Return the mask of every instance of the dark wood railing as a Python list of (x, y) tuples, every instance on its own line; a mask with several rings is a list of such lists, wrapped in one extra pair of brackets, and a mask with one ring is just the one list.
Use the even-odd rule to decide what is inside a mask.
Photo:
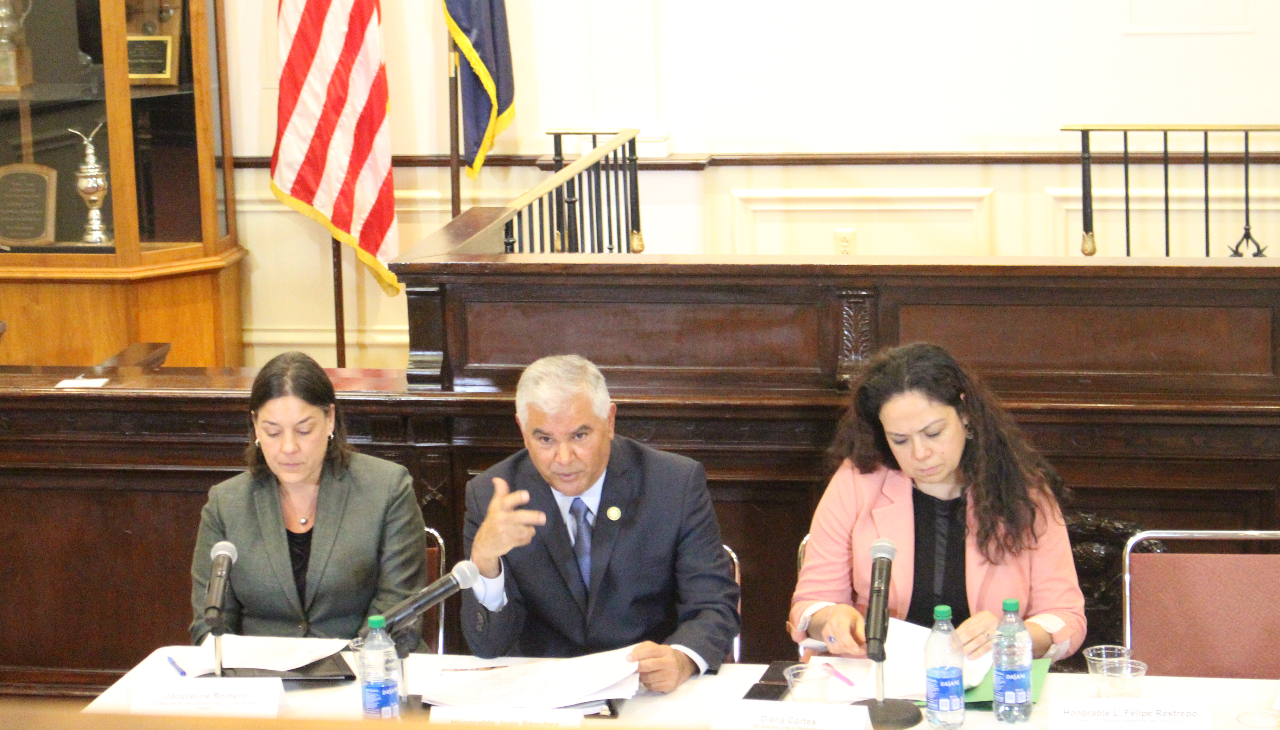
[(1228, 248), (1230, 257), (1242, 257), (1252, 249), (1252, 257), (1264, 257), (1266, 248), (1253, 235), (1251, 223), (1249, 170), (1250, 166), (1250, 132), (1280, 132), (1280, 125), (1075, 125), (1063, 127), (1063, 131), (1077, 131), (1081, 133), (1082, 211), (1083, 236), (1081, 250), (1084, 255), (1091, 256), (1097, 252), (1093, 216), (1092, 168), (1094, 161), (1090, 145), (1092, 132), (1118, 132), (1122, 133), (1124, 180), (1125, 256), (1131, 256), (1131, 238), (1130, 166), (1134, 163), (1130, 153), (1130, 133), (1160, 133), (1162, 140), (1162, 152), (1159, 162), (1163, 169), (1164, 256), (1170, 257), (1171, 226), (1170, 221), (1170, 166), (1169, 133), (1200, 133), (1203, 137), (1203, 154), (1197, 163), (1203, 165), (1204, 183), (1204, 256), (1211, 257), (1210, 214), (1211, 206), (1209, 173), (1211, 161), (1209, 145), (1210, 133), (1243, 133), (1244, 215), (1243, 234), (1239, 240)]

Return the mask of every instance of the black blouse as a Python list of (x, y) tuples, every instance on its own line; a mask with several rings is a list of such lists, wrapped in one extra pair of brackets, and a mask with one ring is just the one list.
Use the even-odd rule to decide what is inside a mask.
[(915, 553), (912, 598), (906, 618), (908, 622), (932, 628), (934, 607), (941, 604), (950, 606), (952, 610), (952, 625), (958, 626), (971, 615), (967, 599), (965, 557), (966, 543), (966, 501), (963, 496), (950, 500), (942, 500), (913, 488)]
[(312, 541), (312, 531), (297, 533), (286, 530), (293, 575), (300, 603), (306, 605), (306, 580)]

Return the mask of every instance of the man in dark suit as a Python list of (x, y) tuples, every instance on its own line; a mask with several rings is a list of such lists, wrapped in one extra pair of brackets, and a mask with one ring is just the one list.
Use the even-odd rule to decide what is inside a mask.
[(638, 644), (629, 657), (638, 663), (642, 683), (651, 690), (668, 693), (692, 675), (719, 667), (739, 629), (738, 594), (707, 488), (704, 468), (699, 463), (614, 435), (615, 406), (611, 402), (602, 376), (592, 363), (575, 355), (541, 358), (525, 370), (516, 391), (517, 418), (526, 447), (467, 484), (464, 550), (479, 569), (483, 580), (463, 595), (462, 629), (473, 651), (481, 657), (512, 656), (568, 657)]

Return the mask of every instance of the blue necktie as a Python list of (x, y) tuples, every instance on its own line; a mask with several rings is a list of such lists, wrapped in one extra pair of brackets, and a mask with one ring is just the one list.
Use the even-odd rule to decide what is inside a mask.
[(591, 577), (591, 534), (590, 511), (584, 501), (579, 498), (574, 498), (570, 506), (570, 514), (575, 519), (574, 552), (585, 586), (590, 587)]

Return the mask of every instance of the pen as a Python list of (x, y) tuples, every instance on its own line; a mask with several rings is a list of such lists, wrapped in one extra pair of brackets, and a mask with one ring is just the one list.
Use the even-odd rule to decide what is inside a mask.
[(180, 667), (174, 659), (170, 656), (171, 657), (167, 657), (168, 663), (178, 672), (180, 676), (187, 676), (186, 672)]

